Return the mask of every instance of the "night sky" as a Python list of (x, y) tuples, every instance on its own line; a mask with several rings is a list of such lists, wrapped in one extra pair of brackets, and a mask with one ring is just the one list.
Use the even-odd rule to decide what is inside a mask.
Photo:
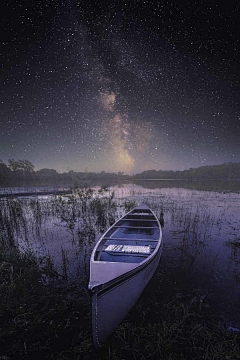
[(137, 0), (87, 1), (65, 0), (39, 1), (5, 0), (3, 6), (1, 57), (2, 69), (1, 76), (0, 159), (7, 163), (8, 159), (28, 159), (35, 165), (35, 169), (52, 168), (60, 172), (72, 170), (77, 171), (98, 171), (134, 173), (149, 169), (180, 170), (206, 165), (212, 165), (227, 162), (240, 162), (240, 5), (239, 1), (227, 1), (222, 4), (218, 1), (144, 1)]

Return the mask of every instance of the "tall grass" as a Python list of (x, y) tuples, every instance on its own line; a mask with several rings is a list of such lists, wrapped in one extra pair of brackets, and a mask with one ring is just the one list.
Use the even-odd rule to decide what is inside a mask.
[[(67, 276), (71, 262), (68, 256), (75, 256), (75, 260), (80, 262), (79, 255), (84, 252), (86, 246), (91, 251), (90, 245), (98, 238), (99, 234), (106, 230), (115, 221), (117, 214), (117, 208), (114, 198), (114, 193), (105, 188), (103, 188), (96, 192), (89, 188), (85, 187), (81, 189), (76, 189), (71, 195), (65, 196), (54, 196), (43, 199), (10, 199), (0, 202), (1, 211), (0, 214), (0, 241), (3, 246), (12, 248), (13, 247), (22, 248), (22, 251), (30, 248), (33, 250), (41, 246), (42, 251), (46, 256), (48, 252), (49, 243), (52, 242), (52, 255), (56, 264), (62, 267), (62, 272)], [(61, 243), (57, 240), (61, 238)], [(69, 234), (71, 240), (69, 243)]]

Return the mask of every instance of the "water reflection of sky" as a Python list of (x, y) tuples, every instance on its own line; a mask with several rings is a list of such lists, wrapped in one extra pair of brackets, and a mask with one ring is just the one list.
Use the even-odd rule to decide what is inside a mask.
[(160, 209), (163, 209), (165, 225), (163, 230), (164, 248), (162, 259), (162, 265), (172, 269), (183, 268), (188, 272), (195, 284), (208, 290), (218, 310), (230, 312), (232, 319), (240, 321), (239, 307), (240, 301), (240, 248), (235, 247), (230, 244), (240, 238), (240, 193), (189, 190), (181, 188), (159, 188), (149, 189), (136, 185), (130, 184), (122, 188), (113, 187), (117, 197), (129, 197), (137, 202), (144, 201), (152, 205), (153, 209), (159, 214)]

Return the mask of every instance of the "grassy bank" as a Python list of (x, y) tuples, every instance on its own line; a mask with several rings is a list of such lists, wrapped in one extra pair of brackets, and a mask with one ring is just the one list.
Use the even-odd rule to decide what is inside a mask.
[(17, 250), (1, 251), (0, 262), (0, 290), (1, 294), (0, 303), (0, 359), (99, 359), (215, 359), (240, 359), (239, 332), (227, 332), (225, 320), (213, 314), (208, 297), (202, 290), (182, 286), (179, 294), (179, 284), (174, 284), (174, 275), (166, 269), (159, 267), (157, 271), (141, 297), (128, 316), (116, 330), (109, 341), (100, 353), (96, 354), (92, 347), (91, 340), (90, 300), (87, 290), (79, 288), (77, 283), (64, 281), (52, 268), (50, 264), (39, 264), (39, 260), (31, 253), (21, 254)]
[[(228, 331), (229, 325), (224, 318), (214, 313), (211, 302), (211, 297), (204, 289), (195, 287), (188, 279), (188, 268), (173, 267), (169, 264), (160, 265), (138, 302), (112, 335), (105, 347), (98, 354), (93, 350), (91, 339), (91, 300), (86, 289), (79, 286), (79, 279), (70, 280), (66, 267), (61, 271), (55, 267), (50, 256), (38, 257), (30, 250), (20, 251), (17, 242), (20, 236), (27, 243), (31, 236), (40, 236), (44, 224), (52, 217), (56, 220), (57, 215), (65, 230), (71, 235), (72, 242), (80, 251), (85, 243), (93, 244), (96, 234), (105, 230), (119, 215), (119, 205), (121, 213), (128, 210), (136, 204), (129, 201), (115, 202), (113, 194), (109, 194), (108, 197), (94, 197), (90, 190), (86, 189), (77, 193), (73, 197), (55, 198), (47, 202), (28, 201), (26, 208), (23, 201), (8, 200), (1, 211), (0, 226), (1, 234), (0, 267), (0, 360), (24, 359), (59, 360), (73, 359), (84, 360), (162, 359), (166, 360), (185, 359), (240, 359), (240, 333), (236, 331)], [(198, 212), (179, 219), (190, 238), (199, 241), (198, 224), (211, 223), (211, 218), (203, 217)], [(155, 204), (148, 204), (154, 206), (160, 218), (162, 209)], [(172, 216), (178, 216), (175, 210)], [(204, 231), (201, 236), (205, 238)]]

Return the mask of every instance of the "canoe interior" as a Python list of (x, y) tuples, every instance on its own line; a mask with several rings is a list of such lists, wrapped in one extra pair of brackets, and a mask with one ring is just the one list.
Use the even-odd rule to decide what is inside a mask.
[(94, 259), (95, 261), (116, 262), (140, 263), (152, 254), (158, 244), (160, 233), (158, 222), (152, 212), (148, 209), (135, 209), (117, 222), (105, 235), (96, 250)]

